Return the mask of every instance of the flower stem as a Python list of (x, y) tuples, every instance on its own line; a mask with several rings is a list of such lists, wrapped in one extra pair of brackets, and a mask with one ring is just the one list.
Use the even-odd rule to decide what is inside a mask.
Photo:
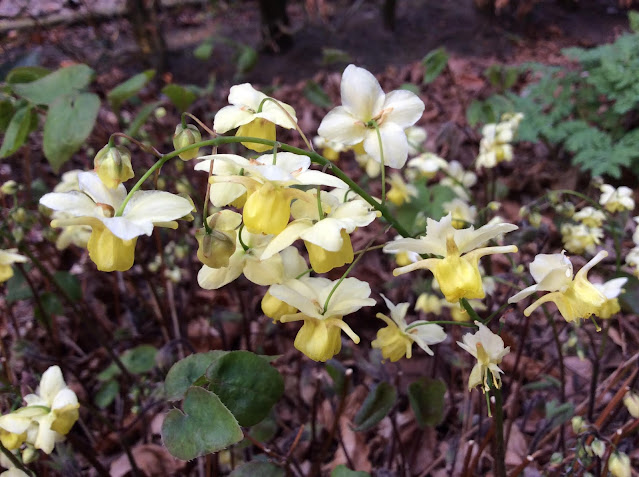
[(471, 318), (472, 322), (476, 321), (483, 322), (477, 313), (469, 303), (467, 299), (465, 298), (461, 298), (460, 301), (461, 306), (464, 308)]
[(0, 450), (9, 460), (14, 466), (22, 471), (29, 476), (32, 476), (33, 474), (18, 458), (1, 443), (0, 444)]
[(495, 422), (495, 436), (496, 440), (495, 444), (494, 467), (495, 477), (506, 477), (505, 458), (505, 449), (503, 427), (504, 420), (503, 411), (503, 402), (502, 393), (500, 388), (495, 388), (493, 389), (495, 400), (495, 410), (494, 414)]
[(428, 321), (420, 323), (415, 323), (408, 326), (405, 331), (407, 332), (411, 330), (420, 326), (423, 326), (431, 324), (438, 324), (457, 325), (465, 327), (476, 327), (475, 323), (467, 322), (449, 321), (441, 320), (436, 321)]

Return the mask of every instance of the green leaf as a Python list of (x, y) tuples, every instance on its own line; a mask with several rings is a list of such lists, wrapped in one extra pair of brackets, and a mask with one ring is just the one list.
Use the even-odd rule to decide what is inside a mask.
[(208, 60), (212, 55), (214, 48), (213, 42), (209, 39), (210, 40), (206, 40), (202, 43), (193, 51), (193, 55), (199, 60), (204, 61)]
[(107, 94), (107, 98), (114, 112), (118, 113), (123, 102), (135, 95), (147, 85), (149, 81), (155, 76), (155, 70), (149, 69), (130, 78), (117, 86)]
[(303, 90), (304, 96), (312, 103), (318, 106), (325, 108), (330, 108), (333, 104), (330, 98), (319, 84), (312, 80), (306, 82)]
[(29, 133), (32, 122), (32, 110), (29, 104), (18, 109), (13, 116), (7, 127), (2, 144), (0, 148), (0, 159), (7, 157), (16, 152), (24, 143)]
[(277, 370), (261, 357), (248, 351), (232, 351), (213, 363), (205, 374), (210, 383), (210, 389), (218, 395), (221, 400), (230, 410), (242, 426), (251, 426), (258, 423), (267, 416), (273, 405), (277, 402), (284, 392), (284, 380)]
[(175, 84), (169, 84), (162, 89), (162, 93), (165, 94), (180, 112), (185, 112), (189, 107), (197, 98), (197, 94), (187, 87), (182, 86)]
[(59, 98), (83, 90), (91, 81), (94, 75), (94, 71), (88, 66), (83, 64), (79, 64), (60, 69), (37, 80), (29, 83), (13, 84), (12, 89), (16, 94), (36, 104), (48, 105), (51, 104)]
[(204, 353), (193, 354), (175, 363), (168, 372), (164, 383), (166, 398), (170, 401), (174, 401), (182, 399), (187, 390), (205, 375), (206, 371), (212, 363), (229, 352), (219, 350), (215, 350)]
[(322, 65), (328, 65), (336, 63), (351, 63), (352, 59), (351, 55), (347, 52), (339, 49), (331, 48), (322, 48)]
[(95, 405), (100, 409), (104, 409), (112, 403), (119, 393), (120, 389), (119, 383), (115, 380), (111, 380), (104, 383), (100, 388), (95, 395), (94, 400)]
[(183, 412), (177, 409), (172, 409), (166, 416), (161, 429), (161, 433), (164, 444), (169, 452), (175, 457), (182, 460), (191, 460), (204, 455), (222, 450), (229, 446), (242, 440), (243, 436), (242, 430), (231, 413), (215, 394), (199, 387), (192, 387), (187, 390), (183, 404)]
[(346, 381), (346, 369), (342, 363), (334, 359), (332, 359), (326, 362), (326, 370), (329, 375), (332, 379), (334, 384), (334, 390), (337, 395), (341, 395)]
[(15, 112), (15, 109), (12, 102), (8, 100), (2, 100), (0, 103), (0, 132), (5, 132)]
[(41, 308), (38, 306), (35, 307), (34, 314), (35, 318), (43, 323), (47, 323), (52, 315), (59, 315), (63, 313), (64, 309), (62, 304), (56, 294), (52, 292), (45, 292), (40, 294), (39, 295), (39, 300), (45, 315), (43, 315)]
[(332, 470), (330, 477), (370, 477), (369, 473), (362, 471), (354, 471), (350, 469), (344, 465), (339, 465)]
[(285, 471), (281, 468), (269, 462), (259, 461), (251, 461), (238, 467), (229, 474), (229, 477), (285, 477)]
[(406, 90), (418, 95), (420, 94), (420, 90), (418, 86), (414, 84), (410, 83), (405, 83), (401, 85), (400, 85), (399, 89), (402, 90)]
[(73, 301), (78, 301), (82, 299), (82, 291), (80, 281), (73, 275), (68, 272), (64, 271), (58, 271), (54, 273), (54, 277), (59, 286), (62, 288)]
[(564, 423), (573, 417), (575, 412), (574, 405), (569, 402), (560, 404), (558, 400), (553, 400), (546, 403), (545, 406), (546, 418), (552, 422), (553, 427), (557, 426)]
[[(7, 281), (6, 296), (7, 303), (12, 303), (21, 300), (32, 298), (32, 292), (23, 274), (16, 270), (16, 274)], [(29, 271), (26, 267), (24, 271)]]
[(143, 106), (135, 117), (131, 122), (125, 133), (126, 134), (134, 138), (138, 133), (139, 129), (144, 125), (148, 118), (162, 103), (162, 101), (155, 101), (157, 102), (150, 103)]
[(422, 60), (422, 64), (424, 67), (424, 71), (423, 84), (431, 83), (433, 81), (443, 72), (447, 64), (449, 56), (444, 47), (441, 47), (428, 53)]
[(632, 10), (630, 10), (628, 15), (629, 19), (629, 22), (631, 30), (636, 33), (639, 33), (639, 12)]
[(155, 366), (155, 360), (157, 353), (157, 349), (151, 345), (141, 345), (126, 351), (122, 354), (120, 359), (128, 371), (133, 374), (142, 374), (151, 371)]
[(93, 129), (100, 106), (100, 100), (98, 96), (92, 93), (80, 93), (80, 94), (61, 97), (50, 106), (44, 128), (43, 147), (45, 155), (56, 173), (62, 165), (80, 148)]
[(390, 411), (394, 405), (397, 399), (397, 391), (395, 387), (386, 382), (381, 382), (371, 390), (354, 418), (353, 422), (355, 425), (355, 431), (364, 431), (373, 427), (381, 421)]
[(446, 390), (446, 386), (444, 382), (440, 380), (423, 377), (409, 385), (408, 393), (409, 401), (419, 427), (422, 429), (427, 426), (436, 426), (442, 422), (444, 415), (444, 397)]
[(6, 82), (9, 84), (29, 83), (38, 80), (51, 73), (50, 69), (38, 66), (23, 66), (14, 68), (6, 75)]
[(248, 45), (241, 45), (236, 55), (236, 73), (241, 74), (247, 73), (253, 69), (257, 62), (258, 58), (258, 54), (255, 49)]

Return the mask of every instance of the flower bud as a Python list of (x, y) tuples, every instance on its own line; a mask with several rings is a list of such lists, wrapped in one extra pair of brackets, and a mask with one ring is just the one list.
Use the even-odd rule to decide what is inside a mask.
[(107, 144), (96, 155), (94, 159), (94, 169), (105, 186), (111, 189), (115, 189), (119, 184), (133, 178), (134, 174), (131, 163), (131, 157), (129, 152), (124, 146), (111, 146)]
[[(178, 124), (173, 137), (173, 143), (175, 150), (178, 150), (188, 146), (192, 145), (201, 141), (201, 133), (194, 125), (190, 124), (183, 128), (182, 124)], [(198, 157), (199, 153), (199, 148), (194, 148), (187, 151), (180, 153), (179, 156), (184, 161)]]
[(1, 185), (0, 188), (0, 192), (4, 195), (12, 195), (16, 193), (18, 189), (18, 185), (14, 180), (10, 180)]
[(196, 232), (196, 239), (199, 245), (197, 253), (197, 257), (203, 264), (213, 268), (222, 268), (228, 266), (231, 255), (235, 252), (236, 246), (236, 238), (235, 233), (231, 234), (218, 230), (214, 230), (208, 235), (203, 227)]
[(587, 424), (583, 417), (579, 416), (574, 416), (571, 421), (572, 426), (574, 434), (579, 434), (583, 432), (587, 429)]
[(39, 456), (34, 447), (30, 446), (27, 446), (22, 453), (22, 460), (24, 464), (29, 464), (35, 461), (38, 457)]
[(639, 418), (639, 395), (629, 390), (624, 397), (623, 401), (631, 416), (635, 418)]
[(608, 464), (609, 470), (613, 477), (631, 477), (631, 466), (629, 457), (625, 453), (619, 452), (614, 452), (610, 457)]
[(595, 455), (600, 458), (602, 458), (605, 452), (606, 447), (604, 442), (598, 439), (595, 439), (590, 446), (593, 453)]

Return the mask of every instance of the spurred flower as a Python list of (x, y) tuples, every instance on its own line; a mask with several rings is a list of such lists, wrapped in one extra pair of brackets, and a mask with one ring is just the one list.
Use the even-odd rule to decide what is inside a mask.
[(6, 250), (0, 250), (0, 283), (8, 280), (12, 277), (14, 273), (11, 265), (14, 263), (23, 263), (27, 261), (27, 258), (17, 253), (17, 249), (8, 249)]
[(294, 344), (297, 349), (315, 361), (328, 361), (341, 350), (341, 331), (345, 332), (356, 344), (361, 340), (343, 320), (344, 316), (354, 312), (365, 306), (375, 306), (375, 300), (370, 297), (370, 288), (367, 283), (350, 277), (343, 280), (335, 289), (325, 309), (327, 299), (338, 282), (318, 277), (306, 277), (300, 279), (288, 281), (280, 285), (273, 285), (270, 289), (271, 295), (299, 310), (299, 312), (281, 317), (280, 322), (304, 321), (304, 323), (297, 335)]
[(377, 318), (382, 319), (388, 326), (378, 330), (376, 339), (371, 343), (372, 347), (380, 349), (384, 358), (394, 362), (405, 356), (410, 359), (412, 355), (412, 346), (414, 342), (432, 357), (433, 353), (429, 346), (440, 343), (445, 340), (447, 335), (441, 326), (422, 320), (414, 321), (410, 325), (406, 323), (405, 317), (410, 303), (402, 303), (395, 305), (383, 295), (382, 296), (390, 312), (390, 318), (382, 313), (376, 314)]
[(608, 255), (607, 251), (601, 251), (581, 268), (573, 278), (573, 267), (571, 261), (563, 254), (538, 254), (530, 265), (530, 272), (537, 284), (524, 289), (509, 299), (508, 303), (516, 303), (538, 291), (546, 291), (551, 292), (538, 299), (524, 310), (524, 314), (528, 316), (538, 307), (544, 303), (554, 302), (563, 318), (569, 322), (590, 317), (597, 314), (606, 301), (605, 295), (587, 280), (587, 272)]
[(473, 368), (469, 377), (468, 389), (470, 390), (479, 385), (485, 393), (490, 390), (490, 382), (498, 389), (501, 385), (501, 379), (500, 375), (503, 371), (498, 366), (501, 362), (504, 356), (509, 353), (510, 347), (504, 347), (504, 343), (501, 337), (493, 333), (484, 325), (477, 321), (475, 323), (479, 329), (475, 334), (468, 333), (463, 336), (463, 343), (459, 342), (457, 344), (477, 359), (477, 363)]
[(409, 148), (405, 129), (417, 122), (424, 110), (424, 104), (418, 96), (406, 90), (398, 90), (385, 94), (375, 77), (365, 69), (350, 65), (344, 71), (341, 82), (341, 93), (342, 105), (335, 108), (326, 115), (319, 126), (318, 134), (327, 139), (349, 145), (353, 145), (363, 142), (364, 151), (378, 162), (382, 161), (382, 150), (385, 165), (395, 168), (402, 168), (406, 162)]
[(133, 194), (125, 207), (121, 216), (114, 215), (125, 200), (127, 192), (122, 183), (113, 189), (106, 188), (95, 172), (86, 172), (78, 175), (79, 186), (80, 190), (61, 193), (56, 192), (45, 194), (40, 200), (41, 204), (54, 210), (66, 212), (71, 218), (59, 218), (52, 221), (51, 226), (58, 227), (77, 225), (89, 225), (92, 231), (88, 244), (89, 255), (100, 271), (126, 271), (133, 265), (135, 244), (140, 235), (151, 235), (154, 226), (177, 228), (176, 220), (189, 214), (193, 208), (192, 202), (184, 198), (164, 191), (138, 191)]
[(463, 298), (469, 299), (478, 298), (483, 298), (485, 294), (479, 269), (479, 259), (486, 255), (502, 253), (512, 253), (518, 251), (515, 245), (488, 247), (480, 247), (490, 240), (500, 235), (518, 229), (516, 225), (504, 223), (485, 225), (476, 230), (472, 226), (465, 229), (455, 229), (452, 224), (452, 215), (449, 214), (438, 222), (432, 219), (427, 219), (426, 235), (419, 239), (406, 238), (390, 242), (383, 247), (385, 252), (397, 252), (406, 251), (421, 254), (430, 254), (442, 257), (423, 259), (404, 267), (398, 268), (392, 272), (395, 276), (419, 269), (428, 269), (433, 273), (446, 299), (453, 304)]

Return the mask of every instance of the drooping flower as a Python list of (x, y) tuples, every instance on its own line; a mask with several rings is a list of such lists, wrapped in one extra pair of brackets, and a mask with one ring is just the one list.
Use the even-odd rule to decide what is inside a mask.
[(600, 210), (590, 206), (588, 206), (583, 208), (577, 212), (573, 215), (573, 219), (580, 222), (586, 226), (591, 227), (601, 227), (606, 217), (605, 213)]
[(413, 126), (406, 128), (405, 133), (407, 138), (408, 144), (408, 156), (414, 156), (422, 152), (423, 144), (427, 138), (427, 131), (423, 127), (417, 126)]
[(363, 142), (364, 151), (377, 161), (381, 163), (383, 154), (384, 164), (393, 168), (402, 168), (406, 162), (408, 154), (408, 142), (405, 129), (415, 124), (424, 111), (424, 104), (418, 96), (406, 90), (398, 90), (385, 94), (375, 77), (365, 69), (350, 64), (343, 73), (341, 84), (341, 93), (342, 105), (335, 108), (326, 115), (319, 126), (318, 133), (322, 137), (348, 145), (353, 145)]
[(407, 325), (405, 318), (410, 303), (394, 304), (383, 295), (381, 295), (390, 311), (390, 318), (380, 312), (376, 316), (388, 325), (377, 331), (377, 337), (371, 344), (373, 348), (380, 349), (384, 358), (394, 362), (405, 356), (410, 359), (412, 355), (412, 346), (414, 342), (427, 353), (432, 356), (433, 352), (428, 346), (440, 343), (445, 340), (447, 335), (441, 326), (420, 319)]
[(476, 169), (484, 168), (492, 168), (501, 162), (507, 162), (512, 160), (513, 156), (513, 149), (511, 143), (517, 131), (520, 121), (524, 118), (522, 113), (502, 115), (502, 122), (486, 124), (482, 130), (482, 138), (480, 142), (480, 149), (479, 154), (476, 160)]
[(468, 190), (477, 183), (477, 175), (471, 171), (466, 171), (458, 161), (451, 161), (446, 169), (445, 168), (446, 176), (439, 183), (452, 189), (458, 197), (466, 201), (470, 201), (470, 198)]
[(52, 452), (56, 442), (63, 440), (79, 417), (79, 404), (76, 395), (65, 383), (61, 370), (58, 366), (52, 366), (43, 374), (38, 388), (35, 394), (29, 394), (23, 398), (27, 405), (13, 412), (0, 417), (0, 428), (16, 435), (25, 435), (28, 443), (48, 454)]
[(418, 196), (417, 188), (414, 185), (406, 183), (400, 174), (396, 173), (391, 173), (388, 182), (391, 187), (387, 194), (387, 198), (395, 205), (399, 207), (405, 203), (410, 203), (413, 198)]
[(606, 301), (606, 297), (592, 284), (587, 280), (587, 272), (608, 255), (607, 251), (601, 251), (581, 268), (573, 278), (573, 267), (571, 261), (563, 254), (538, 254), (530, 265), (530, 272), (537, 284), (524, 289), (509, 299), (508, 303), (516, 303), (538, 291), (546, 291), (551, 292), (538, 299), (524, 310), (524, 315), (529, 316), (538, 307), (544, 303), (554, 302), (563, 318), (569, 322), (590, 317), (597, 314)]
[(17, 253), (17, 249), (8, 249), (6, 250), (0, 250), (0, 283), (8, 280), (12, 277), (14, 273), (11, 265), (14, 263), (23, 263), (29, 260), (25, 257)]
[(452, 215), (452, 223), (455, 228), (462, 229), (475, 222), (477, 215), (477, 210), (475, 206), (471, 206), (464, 200), (458, 197), (450, 201), (442, 204), (444, 211)]
[(479, 258), (488, 255), (502, 253), (512, 253), (518, 251), (515, 245), (488, 247), (480, 247), (490, 240), (500, 235), (518, 229), (516, 225), (504, 223), (485, 225), (476, 230), (472, 226), (465, 229), (455, 229), (452, 224), (452, 215), (449, 214), (438, 222), (429, 218), (427, 222), (426, 235), (419, 239), (406, 238), (390, 242), (384, 246), (384, 251), (390, 252), (409, 251), (421, 254), (432, 254), (444, 258), (427, 258), (393, 271), (395, 276), (419, 269), (428, 269), (433, 273), (446, 299), (452, 303), (456, 303), (462, 298), (470, 299), (477, 298), (483, 298), (485, 294), (482, 284), (482, 279), (479, 269)]
[(596, 246), (600, 244), (601, 240), (604, 236), (604, 232), (602, 228), (596, 227), (590, 227), (583, 224), (578, 224), (564, 223), (561, 227), (562, 241), (566, 250), (572, 253), (581, 255), (585, 252), (594, 253)]
[(430, 152), (425, 152), (409, 160), (407, 164), (408, 169), (406, 173), (414, 179), (421, 178), (430, 179), (434, 177), (438, 171), (447, 169), (448, 163), (442, 158)]
[(635, 203), (633, 197), (633, 191), (629, 187), (623, 186), (616, 188), (608, 184), (603, 184), (600, 186), (601, 194), (599, 203), (612, 213), (626, 211), (626, 210), (631, 211), (635, 209)]
[(603, 319), (607, 319), (620, 311), (620, 305), (618, 299), (619, 295), (624, 292), (623, 287), (629, 279), (625, 277), (613, 279), (601, 284), (597, 283), (593, 285), (605, 296), (606, 300), (595, 315)]
[(468, 389), (470, 390), (479, 385), (484, 393), (490, 390), (490, 381), (496, 389), (501, 387), (501, 379), (500, 374), (504, 372), (498, 367), (504, 356), (509, 353), (511, 347), (504, 347), (504, 343), (501, 337), (493, 333), (486, 326), (476, 320), (475, 322), (479, 329), (475, 334), (468, 333), (463, 336), (463, 343), (457, 342), (458, 345), (477, 359), (477, 363), (473, 368), (469, 377)]
[[(296, 128), (297, 120), (294, 109), (289, 105), (274, 99), (256, 90), (248, 83), (243, 84), (232, 86), (228, 98), (230, 105), (224, 107), (217, 112), (214, 119), (214, 129), (216, 133), (222, 134), (232, 129), (237, 128), (236, 136), (243, 136), (254, 137), (272, 140), (276, 140), (275, 125), (289, 129)], [(272, 146), (256, 143), (241, 143), (246, 147), (258, 152), (262, 152), (272, 149)]]
[(297, 334), (294, 345), (297, 349), (313, 360), (324, 362), (336, 355), (341, 349), (341, 331), (343, 331), (357, 344), (361, 340), (343, 320), (344, 316), (354, 312), (365, 306), (375, 306), (375, 300), (370, 297), (370, 286), (366, 283), (351, 277), (344, 279), (336, 288), (326, 306), (327, 299), (338, 282), (318, 277), (306, 277), (300, 279), (288, 281), (280, 285), (273, 285), (270, 290), (271, 295), (299, 310), (298, 313), (282, 316), (280, 321), (284, 323), (303, 320), (304, 324)]
[(39, 200), (41, 204), (54, 210), (66, 212), (72, 218), (55, 218), (51, 224), (54, 228), (75, 225), (89, 225), (92, 229), (88, 244), (89, 255), (100, 271), (126, 271), (133, 265), (135, 245), (138, 237), (145, 234), (150, 236), (154, 226), (177, 228), (176, 220), (189, 214), (193, 208), (192, 203), (185, 198), (163, 191), (138, 191), (133, 194), (125, 207), (121, 216), (114, 216), (128, 194), (122, 183), (114, 189), (107, 188), (93, 171), (78, 174), (79, 190), (62, 193), (55, 192), (46, 194)]
[[(214, 187), (221, 183), (241, 184), (249, 195), (243, 207), (243, 219), (246, 227), (251, 233), (278, 234), (284, 230), (289, 221), (291, 213), (290, 205), (294, 199), (311, 200), (303, 191), (288, 186), (297, 185), (323, 185), (345, 189), (349, 189), (344, 182), (333, 176), (310, 168), (311, 162), (307, 156), (284, 152), (276, 155), (272, 154), (263, 155), (251, 161), (242, 157), (228, 154), (202, 157), (203, 161), (196, 165), (195, 169), (209, 171), (211, 159), (215, 161), (214, 166), (218, 161), (230, 162), (236, 167), (243, 171), (243, 175), (212, 176), (210, 180)], [(228, 197), (236, 197), (237, 191)]]
[(341, 152), (347, 151), (349, 147), (341, 143), (334, 141), (327, 140), (327, 139), (320, 136), (315, 136), (313, 139), (313, 143), (315, 148), (319, 149), (324, 157), (330, 161), (334, 162), (338, 160)]

